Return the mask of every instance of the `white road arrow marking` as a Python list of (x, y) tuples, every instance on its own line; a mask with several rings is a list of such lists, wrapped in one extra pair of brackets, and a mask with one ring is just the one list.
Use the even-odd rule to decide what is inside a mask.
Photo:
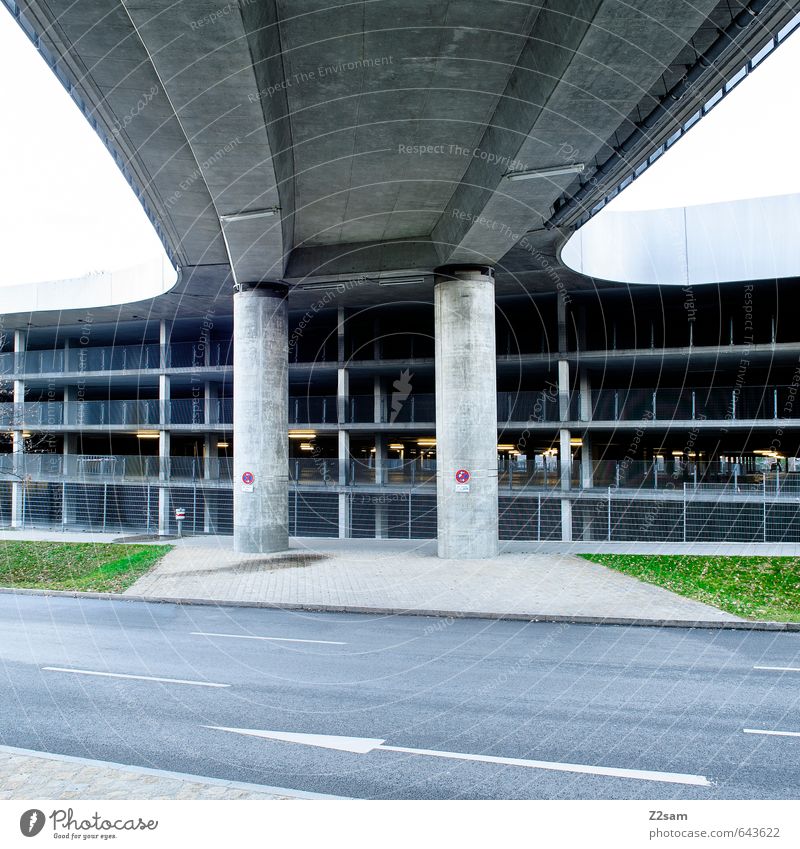
[(577, 773), (700, 786), (712, 786), (706, 777), (698, 775), (554, 762), (423, 749), (418, 749), (385, 745), (382, 739), (272, 731), (211, 726), (202, 726), (209, 729), (224, 731), (243, 735), (361, 754), (379, 750), (426, 756), (573, 773)]

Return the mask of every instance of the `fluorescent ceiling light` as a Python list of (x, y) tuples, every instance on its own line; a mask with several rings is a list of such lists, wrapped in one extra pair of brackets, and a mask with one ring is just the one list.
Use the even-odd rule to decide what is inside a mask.
[(279, 207), (252, 210), (233, 213), (223, 214), (219, 216), (220, 222), (228, 223), (248, 219), (252, 219), (262, 217), (269, 217), (277, 215), (279, 211)]
[(576, 163), (570, 165), (558, 166), (547, 168), (513, 171), (506, 174), (505, 177), (510, 181), (544, 178), (548, 178), (563, 175), (582, 173), (585, 169), (584, 163)]
[(316, 432), (310, 431), (290, 430), (288, 434), (290, 439), (300, 439), (305, 440), (314, 439), (316, 436)]
[(151, 431), (143, 430), (136, 433), (137, 438), (142, 439), (158, 439), (160, 435), (158, 431)]
[(303, 290), (313, 290), (317, 291), (336, 290), (345, 286), (345, 280), (340, 282), (310, 284), (301, 285), (303, 286), (299, 287)]
[(217, 443), (217, 448), (229, 448), (229, 442), (225, 442), (223, 441)]
[(405, 444), (397, 443), (393, 443), (388, 445), (389, 450), (403, 450), (405, 446), (403, 445)]
[(404, 285), (421, 284), (425, 283), (425, 277), (410, 277), (408, 278), (389, 278), (378, 281), (380, 286), (393, 286)]

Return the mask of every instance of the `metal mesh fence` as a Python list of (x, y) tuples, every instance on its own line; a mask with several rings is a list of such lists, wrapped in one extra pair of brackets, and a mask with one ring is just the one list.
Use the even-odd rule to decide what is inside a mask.
[(337, 537), (339, 525), (339, 499), (337, 493), (321, 492), (304, 492), (296, 489), (289, 494), (289, 531), (292, 536), (327, 537)]
[[(502, 540), (534, 541), (559, 540), (562, 534), (562, 500), (570, 497), (573, 540), (624, 542), (682, 542), (800, 543), (800, 499), (789, 487), (777, 493), (767, 485), (758, 490), (736, 493), (690, 488), (643, 497), (609, 488), (587, 497), (584, 492), (566, 496), (560, 492), (501, 494), (498, 501), (499, 535)], [(351, 538), (430, 539), (437, 535), (436, 495), (412, 490), (367, 492), (306, 491), (295, 487), (289, 494), (289, 531), (292, 536), (339, 537), (340, 503), (347, 508), (346, 534)], [(18, 486), (18, 520), (23, 527), (83, 529), (107, 533), (158, 532), (159, 485), (94, 484), (21, 481)], [(163, 486), (168, 502), (167, 533), (176, 533), (175, 508), (185, 510), (182, 534), (233, 534), (233, 493), (229, 487)], [(11, 525), (13, 511), (12, 482), (0, 482), (0, 524)]]
[(561, 506), (560, 499), (546, 495), (538, 495), (534, 497), (514, 497), (500, 495), (499, 500), (499, 537), (503, 540), (521, 540), (526, 541), (557, 540), (561, 538)]
[(158, 489), (154, 486), (133, 486), (65, 484), (62, 491), (63, 503), (63, 514), (53, 524), (63, 523), (64, 527), (87, 529), (100, 532), (119, 533), (137, 531), (155, 533), (158, 528)]

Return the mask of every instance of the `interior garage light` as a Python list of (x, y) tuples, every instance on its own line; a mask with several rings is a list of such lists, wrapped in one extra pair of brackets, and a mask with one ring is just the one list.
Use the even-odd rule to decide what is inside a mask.
[(511, 451), (516, 448), (516, 444), (497, 444), (497, 450), (502, 451)]
[(345, 281), (340, 282), (309, 284), (300, 286), (300, 289), (304, 290), (321, 291), (329, 291), (341, 289), (345, 288)]
[(403, 445), (405, 444), (397, 443), (393, 443), (388, 445), (389, 450), (403, 450), (405, 446)]
[(432, 438), (422, 438), (417, 440), (417, 445), (423, 447), (436, 447), (436, 439)]
[(378, 281), (380, 286), (397, 286), (401, 285), (424, 284), (426, 279), (422, 277), (410, 277), (408, 278), (392, 278), (382, 279)]
[(570, 441), (570, 445), (573, 446), (581, 446), (582, 444), (582, 439), (578, 438), (571, 438)]
[(263, 217), (269, 217), (277, 215), (279, 211), (279, 206), (265, 209), (248, 210), (236, 213), (223, 214), (219, 216), (220, 222), (229, 223), (249, 219), (253, 219)]
[(538, 169), (511, 171), (505, 175), (506, 179), (512, 181), (554, 177), (562, 175), (582, 173), (585, 169), (585, 164), (581, 163), (574, 163), (574, 164)]
[(299, 448), (302, 452), (303, 451), (309, 452), (314, 450), (313, 446), (308, 442), (304, 442), (300, 444)]
[(141, 431), (137, 431), (136, 436), (139, 439), (158, 439), (160, 435), (158, 431), (152, 431), (145, 430)]
[(226, 449), (230, 447), (230, 446), (229, 442), (222, 441), (217, 443), (217, 448), (222, 448)]
[(316, 432), (312, 431), (290, 430), (288, 434), (289, 438), (292, 439), (310, 440), (316, 438)]

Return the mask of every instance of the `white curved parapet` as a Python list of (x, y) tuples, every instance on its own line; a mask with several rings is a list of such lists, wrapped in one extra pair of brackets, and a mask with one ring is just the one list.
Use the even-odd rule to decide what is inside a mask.
[(560, 251), (561, 261), (572, 270), (594, 278), (623, 283), (685, 285), (782, 278), (800, 276), (800, 194), (778, 196), (659, 210), (614, 212), (610, 209), (599, 213), (569, 238)]
[(165, 256), (130, 268), (108, 272), (93, 273), (82, 277), (0, 287), (0, 314), (60, 310), (86, 309), (120, 305), (149, 299), (165, 294), (174, 287), (178, 279), (178, 273)]

